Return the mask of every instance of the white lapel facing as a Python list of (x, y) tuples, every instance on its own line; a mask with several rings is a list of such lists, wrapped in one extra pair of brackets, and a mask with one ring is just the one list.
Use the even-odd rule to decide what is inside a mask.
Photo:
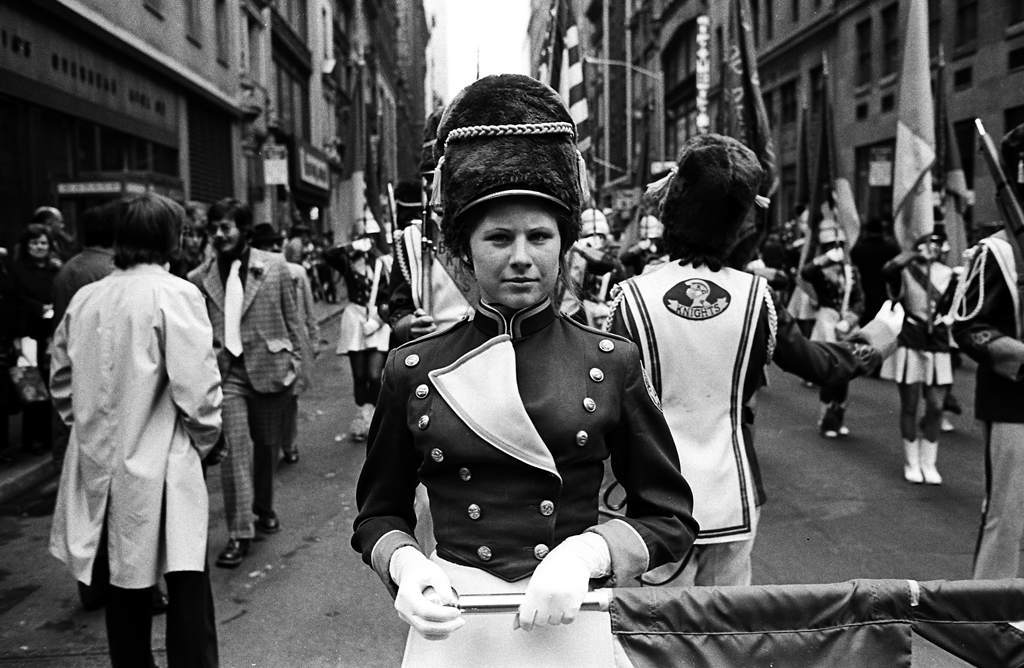
[(561, 478), (551, 454), (526, 411), (518, 389), (515, 361), (515, 351), (508, 335), (499, 335), (470, 351), (448, 366), (431, 371), (428, 375), (441, 396), (463, 422), (486, 442), (508, 455), (531, 466), (551, 473)]

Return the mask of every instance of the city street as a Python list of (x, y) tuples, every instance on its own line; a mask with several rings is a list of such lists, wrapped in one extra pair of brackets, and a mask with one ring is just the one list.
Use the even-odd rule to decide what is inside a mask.
[[(816, 433), (817, 393), (775, 370), (759, 405), (757, 445), (769, 501), (763, 509), (758, 543), (753, 555), (755, 583), (817, 583), (859, 578), (961, 579), (968, 577), (983, 482), (983, 452), (979, 429), (969, 415), (952, 418), (958, 430), (944, 438), (938, 462), (946, 483), (940, 487), (913, 486), (903, 482), (896, 422), (896, 388), (880, 380), (860, 380), (852, 386), (848, 423), (853, 433), (845, 440), (824, 441)], [(222, 666), (395, 666), (400, 661), (405, 631), (380, 583), (347, 544), (355, 511), (354, 486), (364, 448), (344, 436), (352, 414), (347, 361), (333, 355), (333, 341), (322, 355), (315, 371), (315, 390), (301, 401), (300, 462), (279, 468), (277, 506), (284, 530), (260, 543), (237, 570), (212, 569)], [(102, 612), (82, 612), (71, 576), (46, 552), (52, 497), (36, 496), (2, 508), (0, 519), (0, 665), (108, 666)], [(216, 470), (210, 476), (212, 519), (208, 551), (211, 564), (226, 539)], [(973, 394), (972, 367), (959, 370), (957, 395), (969, 410)], [(154, 618), (154, 647), (163, 650), (163, 617)], [(334, 337), (337, 320), (324, 325), (325, 339)]]

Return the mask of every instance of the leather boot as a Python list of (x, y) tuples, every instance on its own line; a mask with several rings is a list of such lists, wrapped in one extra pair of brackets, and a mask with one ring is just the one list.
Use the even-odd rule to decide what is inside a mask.
[(938, 443), (935, 441), (929, 441), (922, 438), (920, 441), (920, 465), (924, 483), (932, 485), (942, 485), (942, 478), (937, 470), (936, 466)]
[(917, 484), (923, 483), (924, 479), (921, 471), (920, 460), (920, 448), (918, 439), (911, 441), (903, 439), (903, 448), (905, 457), (904, 472), (904, 477), (906, 481)]

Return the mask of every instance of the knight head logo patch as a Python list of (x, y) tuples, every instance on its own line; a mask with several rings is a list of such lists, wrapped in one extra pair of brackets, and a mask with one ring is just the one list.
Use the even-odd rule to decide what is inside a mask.
[(669, 311), (683, 318), (691, 320), (704, 320), (712, 318), (720, 314), (726, 310), (731, 302), (731, 296), (725, 289), (711, 281), (698, 278), (691, 278), (677, 284), (668, 290), (663, 297), (663, 303)]

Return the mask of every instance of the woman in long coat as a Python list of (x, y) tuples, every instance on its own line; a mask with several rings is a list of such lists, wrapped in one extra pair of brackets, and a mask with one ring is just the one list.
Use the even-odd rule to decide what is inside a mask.
[(66, 563), (77, 580), (90, 585), (96, 559), (108, 559), (110, 587), (106, 609), (108, 639), (113, 666), (150, 666), (150, 589), (164, 575), (168, 586), (167, 645), (169, 666), (208, 666), (217, 665), (216, 637), (206, 561), (208, 498), (201, 461), (220, 438), (222, 397), (211, 328), (203, 297), (193, 285), (169, 273), (165, 267), (177, 243), (183, 212), (176, 202), (151, 194), (122, 203), (115, 227), (115, 272), (79, 290), (55, 333), (51, 390), (58, 413), (71, 429), (50, 538), (50, 553)]
[[(409, 666), (477, 666), (612, 665), (613, 653), (608, 613), (579, 612), (588, 587), (628, 582), (648, 569), (684, 556), (696, 536), (690, 490), (681, 473), (670, 430), (641, 368), (638, 348), (626, 339), (594, 330), (558, 314), (552, 302), (562, 258), (578, 237), (583, 165), (575, 148), (575, 127), (555, 90), (521, 74), (478, 79), (452, 102), (439, 126), (437, 147), (444, 147), (433, 184), (444, 206), (443, 241), (472, 271), (482, 295), (473, 318), (399, 347), (389, 357), (368, 440), (367, 457), (357, 488), (358, 513), (352, 543), (395, 595), (397, 612), (411, 626), (404, 659)], [(454, 607), (453, 587), (458, 593), (524, 593), (518, 612), (465, 619)], [(597, 498), (608, 459), (628, 498), (626, 516), (599, 523)], [(437, 547), (428, 557), (414, 538), (413, 492), (421, 481), (427, 487)], [(430, 598), (431, 587), (446, 606)]]

